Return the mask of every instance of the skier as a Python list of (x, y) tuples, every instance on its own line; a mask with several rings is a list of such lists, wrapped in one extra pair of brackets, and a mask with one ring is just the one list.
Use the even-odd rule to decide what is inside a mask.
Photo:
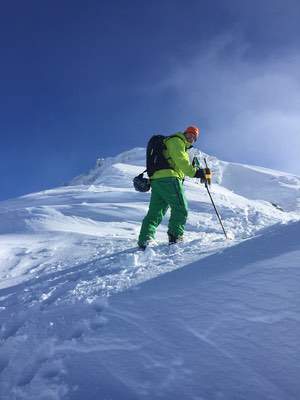
[(151, 187), (151, 197), (148, 212), (143, 220), (138, 240), (138, 245), (140, 249), (145, 250), (147, 246), (155, 237), (156, 230), (167, 210), (170, 206), (171, 212), (168, 228), (169, 245), (183, 241), (184, 229), (188, 214), (188, 208), (183, 186), (183, 181), (186, 176), (200, 178), (203, 184), (211, 179), (211, 171), (207, 168), (195, 168), (190, 162), (187, 151), (199, 137), (199, 129), (195, 126), (190, 126), (183, 132), (179, 132), (164, 139), (165, 150), (163, 152), (165, 160), (167, 160), (171, 168), (156, 170), (150, 179)]

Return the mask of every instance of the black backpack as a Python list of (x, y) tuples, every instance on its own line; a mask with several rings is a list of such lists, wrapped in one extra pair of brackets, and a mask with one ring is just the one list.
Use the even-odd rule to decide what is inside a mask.
[(149, 178), (157, 171), (163, 169), (173, 169), (173, 167), (169, 164), (168, 160), (164, 157), (163, 153), (166, 148), (164, 141), (165, 139), (173, 137), (177, 137), (183, 140), (181, 137), (175, 134), (170, 136), (158, 135), (153, 135), (148, 142), (146, 152), (146, 170), (138, 176), (134, 178), (133, 182), (134, 186), (137, 191), (145, 192), (150, 189), (150, 183), (149, 179), (143, 177), (143, 173), (147, 172)]
[(148, 176), (150, 177), (157, 171), (163, 169), (173, 169), (173, 168), (163, 154), (164, 150), (166, 150), (166, 146), (163, 140), (173, 137), (177, 137), (182, 140), (184, 140), (181, 137), (175, 134), (170, 136), (159, 135), (155, 135), (151, 137), (147, 145), (146, 156), (146, 167)]
[(151, 177), (155, 171), (162, 169), (166, 169), (170, 168), (170, 165), (163, 155), (163, 152), (166, 148), (164, 141), (167, 137), (162, 135), (153, 135), (150, 139), (147, 145), (146, 154), (146, 167), (148, 176)]

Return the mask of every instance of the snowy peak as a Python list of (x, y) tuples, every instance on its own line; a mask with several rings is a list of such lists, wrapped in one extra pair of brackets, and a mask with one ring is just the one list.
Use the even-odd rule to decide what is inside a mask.
[[(300, 209), (300, 177), (287, 173), (273, 170), (261, 167), (227, 162), (219, 160), (215, 157), (210, 156), (195, 148), (190, 151), (190, 158), (197, 156), (204, 166), (204, 158), (206, 158), (210, 167), (213, 172), (213, 182), (224, 188), (248, 199), (266, 201), (287, 211), (295, 211)], [(112, 184), (116, 187), (131, 188), (133, 177), (142, 172), (145, 168), (145, 156), (146, 150), (143, 148), (136, 148), (122, 153), (117, 156), (104, 159), (98, 159), (95, 167), (86, 174), (81, 175), (73, 179), (69, 185), (103, 185)]]
[[(81, 185), (96, 184), (100, 183), (102, 178), (106, 176), (112, 175), (111, 170), (115, 164), (121, 164), (130, 166), (140, 167), (139, 169), (135, 168), (131, 171), (134, 175), (136, 170), (140, 171), (140, 170), (145, 164), (145, 148), (136, 148), (129, 151), (124, 152), (115, 157), (101, 158), (97, 158), (95, 167), (93, 168), (87, 173), (74, 178), (70, 183), (70, 185)], [(120, 186), (122, 183), (120, 180)]]

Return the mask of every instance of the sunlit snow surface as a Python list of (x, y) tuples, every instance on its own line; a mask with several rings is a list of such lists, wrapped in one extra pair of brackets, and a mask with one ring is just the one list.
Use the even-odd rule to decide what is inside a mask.
[(136, 251), (136, 241), (142, 219), (146, 212), (150, 195), (135, 192), (131, 185), (132, 178), (143, 170), (145, 149), (133, 149), (114, 158), (99, 161), (96, 168), (72, 181), (71, 185), (25, 196), (0, 203), (0, 314), (1, 320), (0, 379), (0, 399), (175, 399), (295, 399), (300, 397), (299, 375), (300, 297), (300, 241), (300, 178), (289, 174), (257, 167), (228, 163), (207, 157), (215, 175), (211, 191), (231, 240), (225, 239), (205, 188), (194, 180), (186, 179), (185, 187), (189, 208), (185, 243), (169, 247), (166, 240), (168, 215), (158, 229), (157, 243), (143, 252)]

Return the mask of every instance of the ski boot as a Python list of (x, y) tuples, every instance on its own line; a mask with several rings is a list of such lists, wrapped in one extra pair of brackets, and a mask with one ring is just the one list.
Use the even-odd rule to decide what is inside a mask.
[(184, 239), (183, 236), (184, 235), (178, 236), (177, 237), (172, 234), (168, 233), (169, 242), (169, 246), (170, 245), (178, 243), (183, 242)]

